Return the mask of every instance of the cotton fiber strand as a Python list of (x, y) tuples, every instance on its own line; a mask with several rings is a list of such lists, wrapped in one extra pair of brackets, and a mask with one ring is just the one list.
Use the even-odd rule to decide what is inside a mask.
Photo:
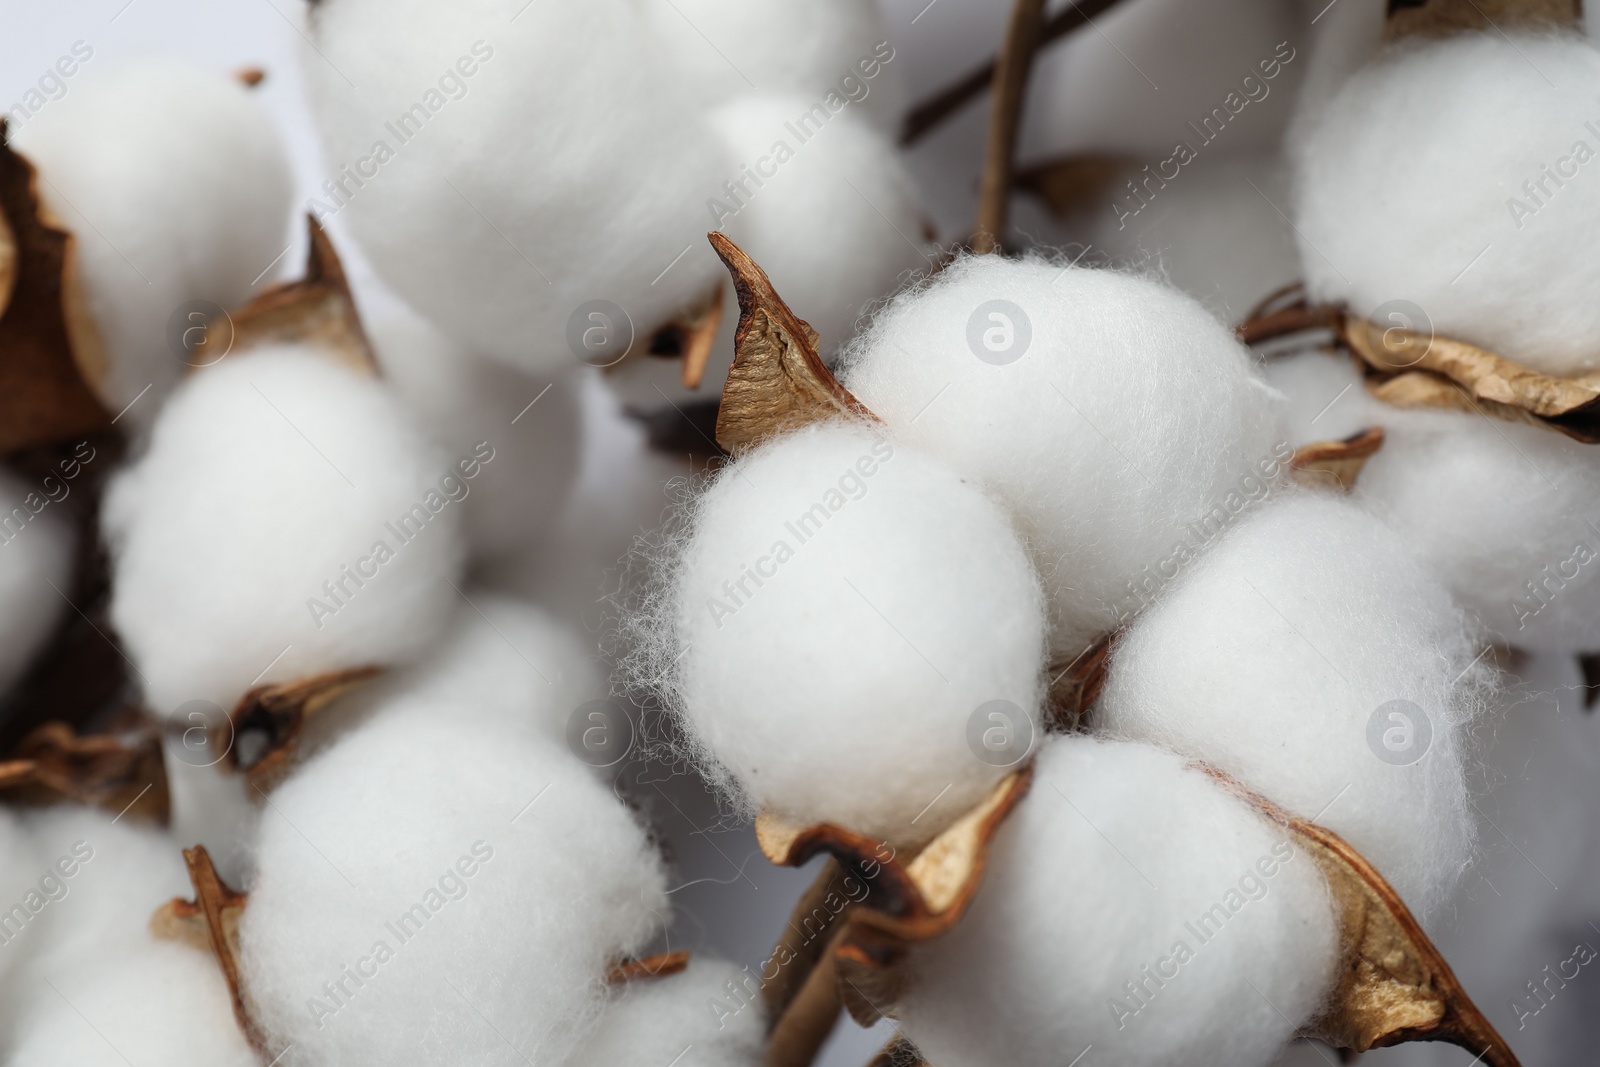
[(406, 660), (419, 653), (448, 621), (459, 595), (453, 587), (462, 561), (460, 492), (467, 486), (454, 464), (425, 440), (387, 388), (310, 349), (288, 346), (253, 351), (200, 372), (175, 393), (153, 431), (147, 453), (113, 482), (102, 517), (114, 560), (111, 617), (144, 682), (146, 702), (161, 716), (178, 715), (190, 701), (203, 700), (227, 711), (254, 685)]
[(676, 1067), (755, 1067), (763, 1062), (763, 1048), (767, 1018), (757, 1002), (739, 1008), (728, 992), (728, 982), (740, 988), (748, 975), (727, 962), (695, 958), (684, 973), (662, 979), (633, 981), (614, 994), (587, 1045), (568, 1062), (573, 1067), (661, 1067), (662, 1056), (681, 1056)]
[[(641, 343), (650, 332), (709, 298), (724, 275), (705, 241), (707, 200), (725, 181), (727, 165), (695, 99), (632, 0), (591, 0), (578, 4), (534, 4), (511, 19), (500, 3), (478, 0), (443, 5), (427, 0), (343, 0), (311, 9), (302, 66), (331, 171), (317, 210), (344, 213), (379, 274), (411, 305), (472, 350), (545, 373), (578, 364), (568, 338), (569, 321), (592, 301), (607, 300), (626, 311)], [(649, 181), (636, 180), (647, 160)]]
[(1600, 647), (1600, 584), (1592, 580), (1600, 568), (1600, 452), (1551, 430), (1459, 412), (1387, 408), (1379, 413), (1387, 434), (1384, 448), (1369, 461), (1356, 484), (1355, 499), (1394, 527), (1489, 631), (1514, 646), (1585, 652)]
[(1448, 593), (1386, 526), (1343, 499), (1308, 493), (1274, 502), (1239, 526), (1181, 577), (1163, 601), (1118, 639), (1095, 721), (1113, 735), (1158, 743), (1223, 771), (1297, 815), (1340, 834), (1378, 868), (1422, 920), (1435, 914), (1473, 853), (1473, 825), (1465, 782), (1466, 730), (1479, 705), (1485, 667), (1475, 665), (1481, 649)]
[(146, 426), (185, 370), (183, 338), (169, 338), (169, 319), (188, 301), (208, 301), (225, 309), (238, 305), (287, 248), (292, 182), (286, 153), (268, 114), (235, 77), (172, 59), (155, 57), (84, 66), (68, 93), (12, 133), (11, 144), (39, 169), (42, 200), (74, 236), (74, 259), (109, 366), (98, 392), (112, 414), (127, 409), (128, 424)]
[(488, 729), (465, 730), (437, 715), (392, 708), (307, 764), (273, 793), (273, 813), (262, 821), (257, 877), (241, 927), (243, 968), (261, 1022), (289, 1064), (406, 1063), (422, 1066), (495, 1061), (509, 1044), (534, 1063), (561, 1063), (599, 1013), (607, 967), (641, 950), (670, 914), (662, 865), (631, 813), (562, 746)]
[(751, 96), (723, 106), (712, 113), (712, 124), (741, 169), (733, 177), (735, 187), (718, 196), (715, 223), (764, 269), (785, 301), (819, 333), (825, 355), (841, 347), (853, 334), (857, 318), (869, 303), (893, 292), (903, 273), (930, 265), (921, 245), (924, 218), (913, 186), (893, 142), (860, 115), (845, 110), (803, 141), (794, 131), (793, 116), (804, 113), (807, 101), (797, 96)]
[(806, 105), (791, 117), (798, 119), (814, 104), (836, 113), (846, 107), (859, 108), (892, 135), (905, 103), (903, 84), (878, 3), (849, 0), (646, 0), (644, 6), (662, 49), (674, 63), (675, 77), (686, 79), (703, 101), (716, 105), (754, 92), (800, 94)]
[(1254, 812), (1204, 772), (1161, 748), (1070, 736), (1050, 740), (1038, 758), (1033, 788), (995, 837), (981, 886), (967, 914), (951, 932), (914, 951), (899, 1017), (904, 1032), (930, 1061), (948, 1067), (1005, 1063), (1025, 1067), (1059, 1067), (1091, 1045), (1100, 1062), (1136, 1067), (1186, 1063), (1264, 1067), (1320, 1005), (1333, 978), (1336, 938), (1326, 887), (1316, 864), (1280, 829)]
[[(1435, 332), (1482, 346), (1551, 374), (1573, 374), (1600, 366), (1600, 308), (1592, 297), (1600, 287), (1600, 181), (1591, 171), (1600, 168), (1600, 52), (1580, 37), (1485, 32), (1391, 48), (1356, 73), (1323, 105), (1301, 116), (1290, 145), (1296, 184), (1293, 208), (1308, 289), (1316, 300), (1347, 302), (1355, 312), (1370, 317), (1394, 300), (1420, 308)], [(1402, 308), (1400, 318), (1380, 315), (1384, 327), (1421, 322)]]
[(578, 472), (580, 423), (578, 375), (532, 377), (477, 355), (450, 340), (425, 321), (408, 314), (379, 321), (370, 331), (387, 379), (429, 436), (453, 459), (468, 459), (481, 467), (465, 502), (465, 532), (473, 558), (490, 562), (540, 549), (557, 520)]
[(65, 1062), (80, 1067), (126, 1067), (130, 1064), (160, 1064), (164, 1067), (257, 1067), (262, 1061), (246, 1041), (235, 1018), (228, 988), (214, 955), (183, 943), (158, 942), (141, 930), (144, 943), (138, 951), (108, 951), (71, 975), (57, 979), (62, 994), (46, 991), (49, 996), (22, 1024), (20, 1040), (5, 1062), (11, 1067), (54, 1067)]
[(989, 256), (959, 258), (928, 284), (896, 297), (846, 352), (845, 384), (904, 441), (942, 461), (1007, 503), (1042, 575), (1052, 614), (1051, 652), (1064, 664), (1135, 613), (1161, 569), (1189, 551), (1202, 530), (1226, 525), (1267, 490), (1290, 450), (1273, 439), (1277, 397), (1252, 371), (1249, 353), (1196, 302), (1151, 278), (1064, 265), (1037, 257), (1015, 260)]
[[(695, 506), (693, 534), (676, 573), (652, 672), (663, 676), (701, 754), (732, 776), (750, 803), (805, 822), (828, 821), (898, 842), (924, 839), (979, 799), (1007, 770), (981, 760), (967, 742), (969, 720), (989, 701), (1010, 701), (1017, 731), (1037, 729), (1045, 626), (1038, 579), (1004, 512), (983, 494), (922, 454), (862, 427), (833, 422), (775, 439), (725, 469)], [(917, 821), (936, 799), (931, 819)]]
[(7, 690), (19, 679), (51, 636), (67, 604), (65, 597), (71, 593), (75, 537), (69, 522), (61, 518), (54, 501), (71, 492), (70, 485), (52, 475), (35, 487), (8, 472), (0, 471), (0, 692)]

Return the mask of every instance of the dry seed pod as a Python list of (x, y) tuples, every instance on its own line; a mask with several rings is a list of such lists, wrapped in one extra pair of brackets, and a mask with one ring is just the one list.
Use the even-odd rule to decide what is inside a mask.
[(68, 802), (87, 804), (136, 819), (165, 824), (170, 813), (170, 799), (160, 736), (154, 734), (77, 736), (71, 727), (55, 721), (38, 728), (20, 743), (9, 760), (0, 761), (0, 795), (12, 803), (41, 804)]
[(174, 899), (157, 910), (151, 920), (151, 932), (158, 938), (183, 942), (215, 954), (229, 989), (238, 1025), (253, 1047), (262, 1052), (265, 1048), (259, 1031), (252, 1020), (242, 982), (239, 941), (239, 923), (249, 895), (232, 889), (219, 876), (204, 846), (184, 850), (184, 857), (195, 892), (194, 900)]

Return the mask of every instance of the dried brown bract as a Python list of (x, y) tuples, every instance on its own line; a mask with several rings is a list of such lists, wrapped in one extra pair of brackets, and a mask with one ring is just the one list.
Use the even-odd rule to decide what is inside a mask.
[[(211, 741), (216, 750), (226, 752), (224, 767), (245, 772), (251, 785), (265, 793), (288, 772), (310, 719), (382, 672), (377, 666), (328, 673), (292, 682), (258, 686), (245, 695), (229, 716), (229, 724), (217, 726)], [(241, 754), (241, 741), (250, 735), (251, 753)]]
[(659, 328), (651, 337), (648, 350), (651, 355), (681, 359), (681, 382), (687, 389), (697, 389), (703, 380), (723, 317), (723, 289), (719, 286), (706, 304), (694, 311)]
[(1467, 31), (1500, 31), (1512, 28), (1548, 28), (1554, 26), (1576, 26), (1582, 18), (1582, 0), (1424, 0), (1420, 3), (1410, 0), (1389, 0), (1384, 39), (1389, 40), (1410, 36), (1439, 37)]
[(1370, 427), (1342, 440), (1309, 443), (1296, 449), (1289, 463), (1291, 475), (1299, 484), (1350, 492), (1367, 461), (1382, 448), (1386, 432), (1380, 427)]
[(19, 744), (10, 760), (0, 761), (0, 797), (10, 803), (31, 804), (80, 803), (94, 806), (136, 819), (165, 825), (170, 815), (170, 797), (160, 734), (150, 730), (127, 735), (100, 734), (80, 737), (65, 723), (51, 722), (36, 729)]
[(1382, 874), (1337, 834), (1294, 816), (1225, 775), (1206, 768), (1236, 795), (1288, 830), (1299, 847), (1316, 862), (1327, 881), (1340, 933), (1341, 952), (1336, 989), (1325, 1012), (1305, 1029), (1304, 1034), (1356, 1052), (1413, 1041), (1443, 1041), (1466, 1049), (1490, 1067), (1520, 1067), (1514, 1054), (1464, 991), (1451, 969)]
[(683, 972), (689, 966), (690, 954), (687, 950), (676, 950), (641, 958), (624, 960), (611, 967), (605, 979), (612, 986), (624, 985), (631, 982), (666, 977)]
[(741, 313), (735, 337), (735, 357), (724, 388), (715, 430), (718, 445), (735, 457), (767, 437), (838, 417), (853, 417), (876, 422), (876, 416), (842, 386), (819, 358), (816, 333), (793, 313), (776, 292), (767, 276), (735, 243), (715, 231), (707, 236), (732, 275)]
[(313, 216), (307, 216), (310, 246), (304, 278), (273, 286), (222, 319), (209, 322), (204, 345), (208, 351), (221, 353), (204, 365), (213, 365), (225, 357), (267, 345), (305, 343), (329, 354), (335, 360), (366, 375), (379, 375), (379, 365), (359, 315), (342, 263), (330, 238)]
[(6, 144), (6, 123), (0, 118), (0, 290), (0, 456), (26, 448), (110, 431), (112, 417), (93, 388), (105, 377), (106, 357), (75, 271), (75, 239), (47, 210), (39, 194), (40, 178), (32, 164)]
[(185, 943), (216, 956), (229, 989), (237, 1023), (252, 1046), (259, 1052), (265, 1050), (265, 1043), (249, 1012), (239, 964), (239, 926), (242, 913), (248, 902), (248, 894), (234, 890), (220, 878), (205, 846), (197, 846), (183, 853), (195, 895), (194, 901), (176, 898), (155, 911), (150, 923), (151, 932), (157, 938)]
[(1049, 668), (1051, 679), (1047, 695), (1054, 728), (1061, 732), (1070, 732), (1083, 728), (1088, 714), (1104, 688), (1113, 645), (1118, 634), (1114, 632), (1101, 637), (1071, 661), (1063, 664), (1054, 664)]

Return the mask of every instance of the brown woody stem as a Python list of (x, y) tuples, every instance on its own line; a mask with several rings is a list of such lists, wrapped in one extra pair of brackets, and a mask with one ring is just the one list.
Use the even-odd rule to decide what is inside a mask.
[(837, 1024), (842, 1008), (833, 951), (847, 934), (847, 927), (841, 925), (828, 940), (824, 949), (786, 1009), (776, 1022), (769, 1037), (766, 1053), (766, 1067), (810, 1067), (817, 1055)]
[[(901, 135), (901, 143), (908, 146), (919, 140), (951, 115), (980, 95), (993, 83), (997, 62), (992, 58), (913, 108), (906, 118)], [(1040, 46), (1046, 45), (1090, 24), (1092, 19), (1115, 6), (1118, 0), (1083, 0), (1046, 20), (1040, 35)]]
[(1022, 109), (1032, 62), (1042, 38), (1044, 0), (1016, 0), (1000, 55), (994, 71), (991, 116), (981, 180), (977, 220), (971, 246), (976, 253), (984, 254), (998, 251), (1005, 234), (1014, 166), (1016, 144)]
[[(763, 983), (762, 992), (769, 1019), (769, 1030), (776, 1030), (780, 1020), (801, 991), (823, 954), (828, 941), (821, 935), (831, 928), (838, 917), (831, 914), (825, 903), (829, 893), (839, 892), (845, 871), (835, 858), (829, 857), (813, 883), (799, 899), (769, 959), (781, 962), (773, 979)], [(827, 924), (807, 935), (805, 922), (820, 911), (827, 919)]]

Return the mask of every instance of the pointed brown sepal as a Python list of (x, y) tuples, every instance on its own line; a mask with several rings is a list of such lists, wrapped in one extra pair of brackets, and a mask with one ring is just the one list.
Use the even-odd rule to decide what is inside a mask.
[(53, 804), (67, 801), (95, 806), (137, 820), (166, 824), (170, 811), (170, 797), (161, 739), (154, 731), (128, 736), (107, 734), (78, 737), (71, 727), (58, 721), (42, 725), (17, 744), (12, 760), (0, 761), (0, 794), (7, 802), (26, 804)]
[(648, 348), (649, 354), (660, 357), (677, 357), (681, 362), (681, 382), (687, 389), (697, 389), (703, 380), (723, 317), (723, 289), (719, 285), (708, 302), (696, 310), (661, 327), (651, 337)]
[(757, 839), (765, 855), (777, 865), (799, 866), (821, 851), (830, 853), (844, 866), (857, 872), (869, 890), (864, 901), (849, 913), (834, 956), (844, 1004), (858, 1022), (869, 1025), (896, 1002), (905, 981), (900, 966), (911, 946), (938, 937), (953, 927), (965, 913), (982, 880), (992, 838), (1032, 785), (1032, 763), (1002, 780), (985, 799), (933, 839), (908, 863), (891, 853), (885, 859), (883, 843), (828, 823), (801, 829), (765, 812), (756, 822)]
[(239, 961), (239, 926), (243, 911), (248, 903), (248, 894), (231, 889), (220, 877), (205, 847), (198, 845), (183, 852), (195, 897), (193, 901), (176, 898), (159, 908), (151, 918), (150, 931), (156, 938), (181, 942), (215, 955), (229, 989), (237, 1022), (243, 1034), (258, 1052), (264, 1051), (265, 1043), (248, 1010)]
[(21, 449), (110, 431), (112, 416), (94, 390), (105, 374), (105, 355), (75, 271), (75, 239), (48, 211), (39, 194), (39, 176), (31, 163), (8, 146), (5, 120), (0, 117), (0, 208), (5, 236), (0, 241), (0, 355), (0, 455), (8, 455)]
[(1385, 439), (1383, 427), (1370, 427), (1342, 440), (1309, 443), (1296, 449), (1289, 463), (1291, 475), (1296, 482), (1307, 486), (1340, 490), (1347, 493), (1351, 491), (1367, 461), (1381, 449)]
[(1495, 32), (1558, 27), (1576, 27), (1581, 20), (1583, 11), (1582, 0), (1420, 0), (1388, 0), (1384, 40), (1393, 40), (1404, 37), (1438, 37), (1473, 31)]
[(876, 422), (880, 421), (837, 380), (818, 355), (816, 332), (791, 311), (774, 289), (766, 274), (733, 241), (714, 231), (707, 236), (732, 276), (741, 312), (735, 338), (735, 356), (723, 393), (716, 429), (717, 444), (735, 457), (767, 437), (843, 416)]
[(609, 985), (618, 986), (637, 981), (667, 977), (686, 971), (690, 961), (690, 953), (685, 950), (676, 950), (646, 957), (623, 960), (608, 970), (606, 980)]
[(1098, 699), (1104, 687), (1112, 648), (1118, 634), (1114, 632), (1102, 636), (1070, 662), (1052, 665), (1050, 669), (1051, 680), (1047, 696), (1054, 721), (1053, 727), (1060, 732), (1071, 732), (1082, 728), (1089, 711)]
[[(224, 763), (230, 770), (244, 770), (252, 786), (266, 793), (289, 770), (309, 720), (342, 697), (381, 673), (380, 667), (368, 667), (320, 675), (291, 682), (262, 685), (246, 693), (230, 715), (228, 725), (220, 726), (211, 741), (217, 750), (227, 752)], [(253, 735), (248, 757), (240, 752), (240, 743), (248, 734), (260, 736), (259, 749)]]
[[(226, 319), (209, 324), (206, 342), (208, 349), (233, 356), (261, 346), (279, 344), (304, 344), (316, 347), (336, 361), (363, 374), (378, 376), (380, 367), (360, 317), (342, 263), (329, 236), (313, 216), (307, 216), (310, 246), (304, 278), (270, 287), (242, 307), (229, 312)], [(212, 335), (232, 330), (226, 337)]]
[(1220, 772), (1203, 767), (1231, 791), (1292, 834), (1296, 845), (1312, 858), (1325, 877), (1340, 934), (1340, 955), (1335, 990), (1324, 1013), (1305, 1028), (1304, 1034), (1356, 1052), (1413, 1041), (1439, 1041), (1457, 1045), (1476, 1055), (1488, 1067), (1521, 1067), (1505, 1041), (1468, 997), (1450, 968), (1391, 885), (1359, 852), (1332, 831), (1298, 818)]

